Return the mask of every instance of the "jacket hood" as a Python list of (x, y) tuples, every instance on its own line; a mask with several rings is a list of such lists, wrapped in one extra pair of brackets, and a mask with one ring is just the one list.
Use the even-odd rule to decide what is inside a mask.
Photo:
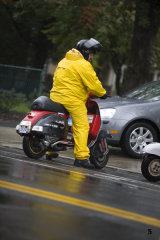
[(73, 48), (73, 49), (67, 52), (65, 58), (69, 60), (77, 60), (84, 59), (83, 55), (76, 49)]

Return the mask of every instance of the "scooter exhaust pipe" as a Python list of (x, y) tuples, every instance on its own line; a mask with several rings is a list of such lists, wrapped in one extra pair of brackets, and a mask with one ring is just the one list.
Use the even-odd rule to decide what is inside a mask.
[(51, 148), (55, 151), (62, 151), (66, 150), (66, 146), (68, 146), (68, 143), (63, 141), (58, 141), (56, 142), (52, 144), (51, 143)]

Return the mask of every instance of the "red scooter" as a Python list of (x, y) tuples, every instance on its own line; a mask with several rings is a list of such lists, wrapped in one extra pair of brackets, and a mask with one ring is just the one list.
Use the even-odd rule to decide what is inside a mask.
[[(32, 103), (31, 110), (23, 120), (16, 126), (16, 130), (19, 135), (23, 137), (23, 149), (25, 153), (28, 157), (36, 159), (40, 158), (48, 151), (62, 151), (67, 150), (68, 147), (74, 147), (73, 131), (72, 126), (72, 122), (69, 114), (62, 104), (53, 101), (45, 96), (40, 96)], [(88, 139), (88, 146), (90, 150), (90, 161), (94, 164), (95, 168), (99, 168), (100, 169), (106, 166), (109, 158), (109, 151), (107, 142), (108, 134), (105, 126), (107, 122), (101, 120), (101, 113), (103, 110), (99, 109), (99, 102), (104, 101), (99, 99), (92, 99), (89, 97), (86, 105), (88, 112), (88, 120), (90, 125), (90, 129)]]

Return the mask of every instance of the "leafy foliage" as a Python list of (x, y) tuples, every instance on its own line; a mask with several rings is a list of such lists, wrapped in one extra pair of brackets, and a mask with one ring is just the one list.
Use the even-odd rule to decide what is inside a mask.
[(155, 70), (159, 70), (160, 72), (160, 28), (159, 31), (157, 35), (155, 43), (153, 47), (153, 52), (151, 62), (153, 64), (151, 64), (153, 71)]
[[(92, 37), (100, 41), (103, 45), (103, 51), (95, 58), (93, 64), (102, 80), (105, 75), (108, 63), (112, 65), (117, 76), (116, 80), (118, 93), (120, 92), (120, 83), (121, 69), (122, 65), (132, 64), (131, 61), (132, 56), (134, 39), (138, 38), (135, 26), (138, 22), (140, 29), (147, 29), (152, 23), (153, 30), (159, 28), (160, 18), (160, 7), (159, 0), (136, 0), (132, 1), (124, 0), (61, 0), (36, 0), (32, 1), (20, 0), (2, 0), (0, 4), (0, 13), (2, 17), (0, 24), (0, 30), (1, 52), (0, 61), (3, 63), (12, 64), (27, 65), (41, 68), (48, 57), (52, 57), (56, 63), (62, 58), (67, 50), (74, 47), (76, 43), (81, 39), (86, 39)], [(156, 36), (155, 44), (148, 54), (153, 53), (151, 62), (153, 69), (159, 69), (160, 55), (160, 38), (159, 32)], [(148, 9), (149, 4), (152, 10), (150, 13), (155, 13), (147, 19)], [(126, 80), (125, 84), (127, 90), (128, 84)], [(133, 85), (138, 83), (133, 81)], [(151, 36), (148, 34), (147, 39)], [(142, 43), (141, 49), (144, 47)]]
[[(44, 57), (46, 57), (46, 46), (50, 46), (47, 38), (43, 35), (41, 31), (46, 23), (48, 22), (48, 18), (49, 4), (44, 4), (43, 0), (28, 1), (20, 0), (3, 0), (0, 4), (0, 13), (3, 16), (1, 26), (5, 29), (4, 34), (0, 34), (0, 38), (1, 42), (7, 41), (9, 46), (9, 51), (4, 44), (5, 51), (1, 48), (1, 52), (4, 56), (0, 58), (2, 62), (5, 58), (5, 53), (7, 50), (7, 54), (12, 56), (12, 62), (7, 62), (16, 66), (17, 62), (20, 65), (25, 65), (38, 67), (42, 67), (44, 63)], [(19, 61), (16, 61), (15, 56), (19, 56)], [(20, 60), (24, 59), (23, 60), (23, 64), (20, 64)]]
[(129, 58), (127, 71), (123, 83), (123, 91), (129, 90), (135, 87), (145, 83), (152, 80), (151, 64), (152, 55), (154, 57), (155, 41), (157, 45), (160, 40), (157, 39), (158, 42), (156, 42), (157, 34), (160, 27), (160, 2), (157, 0), (150, 1), (148, 0), (144, 0), (140, 1), (136, 0), (136, 11), (134, 28), (134, 32), (131, 45), (130, 57)]
[(8, 111), (21, 102), (22, 103), (26, 102), (26, 98), (24, 94), (20, 93), (16, 93), (14, 88), (9, 91), (3, 92), (0, 93), (0, 100), (1, 98), (0, 105), (0, 109), (3, 110)]
[(38, 90), (34, 89), (29, 96), (29, 98), (27, 99), (25, 94), (21, 93), (17, 93), (13, 87), (10, 91), (4, 91), (0, 92), (0, 100), (1, 98), (0, 105), (0, 111), (7, 111), (5, 112), (11, 111), (15, 111), (24, 113), (29, 111), (32, 103), (37, 97), (37, 91)]
[[(54, 11), (51, 11), (52, 17), (55, 16), (55, 22), (48, 24), (43, 32), (56, 46), (56, 61), (63, 57), (65, 53), (68, 49), (73, 48), (77, 42), (81, 39), (86, 39), (92, 37), (98, 39), (103, 45), (103, 50), (99, 57), (97, 56), (93, 63), (94, 66), (99, 74), (99, 77), (103, 80), (104, 76), (103, 72), (105, 72), (108, 62), (111, 62), (116, 73), (118, 68), (120, 70), (122, 65), (127, 63), (130, 49), (133, 30), (135, 11), (135, 4), (124, 0), (122, 1), (117, 0), (107, 1), (108, 0), (80, 1), (76, 0), (76, 1), (65, 0), (64, 2), (60, 1), (56, 1), (54, 8), (56, 7), (56, 15)], [(53, 7), (53, 1), (52, 4)]]
[[(75, 43), (84, 38), (85, 39), (87, 38), (95, 35), (95, 30), (93, 26), (94, 25), (93, 18), (90, 21), (88, 14), (89, 9), (87, 8), (91, 8), (91, 1), (85, 2), (87, 1), (74, 1), (66, 0), (62, 2), (60, 1), (55, 1), (55, 3), (52, 2), (51, 9), (52, 7), (51, 15), (51, 19), (54, 15), (55, 19), (55, 22), (49, 23), (45, 28), (43, 31), (53, 43), (57, 46), (56, 50), (56, 54), (58, 58), (62, 57), (66, 51), (67, 50), (75, 46)], [(53, 9), (53, 8), (56, 9), (56, 13)], [(94, 16), (93, 14), (94, 18), (97, 18)]]

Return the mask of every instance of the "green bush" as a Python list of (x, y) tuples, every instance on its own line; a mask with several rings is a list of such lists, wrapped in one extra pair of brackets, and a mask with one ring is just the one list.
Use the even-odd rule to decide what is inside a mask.
[(28, 108), (28, 104), (24, 103), (21, 103), (17, 105), (12, 107), (12, 108), (9, 110), (14, 111), (21, 113), (26, 113), (30, 111), (31, 110), (29, 106)]
[[(7, 112), (10, 111), (14, 111), (18, 112), (23, 113), (30, 111), (32, 102), (36, 99), (38, 94), (36, 89), (33, 90), (27, 99), (26, 95), (22, 93), (17, 93), (16, 94), (15, 89), (11, 89), (10, 91), (6, 91), (0, 92), (0, 110), (3, 111)], [(49, 98), (49, 93), (47, 93), (43, 92), (42, 96), (48, 96)]]
[(21, 103), (24, 107), (26, 105), (27, 107), (27, 102), (25, 94), (21, 93), (17, 93), (16, 94), (15, 89), (11, 89), (10, 91), (4, 91), (0, 93), (0, 109), (4, 111), (8, 111), (12, 110), (17, 106), (21, 105)]

